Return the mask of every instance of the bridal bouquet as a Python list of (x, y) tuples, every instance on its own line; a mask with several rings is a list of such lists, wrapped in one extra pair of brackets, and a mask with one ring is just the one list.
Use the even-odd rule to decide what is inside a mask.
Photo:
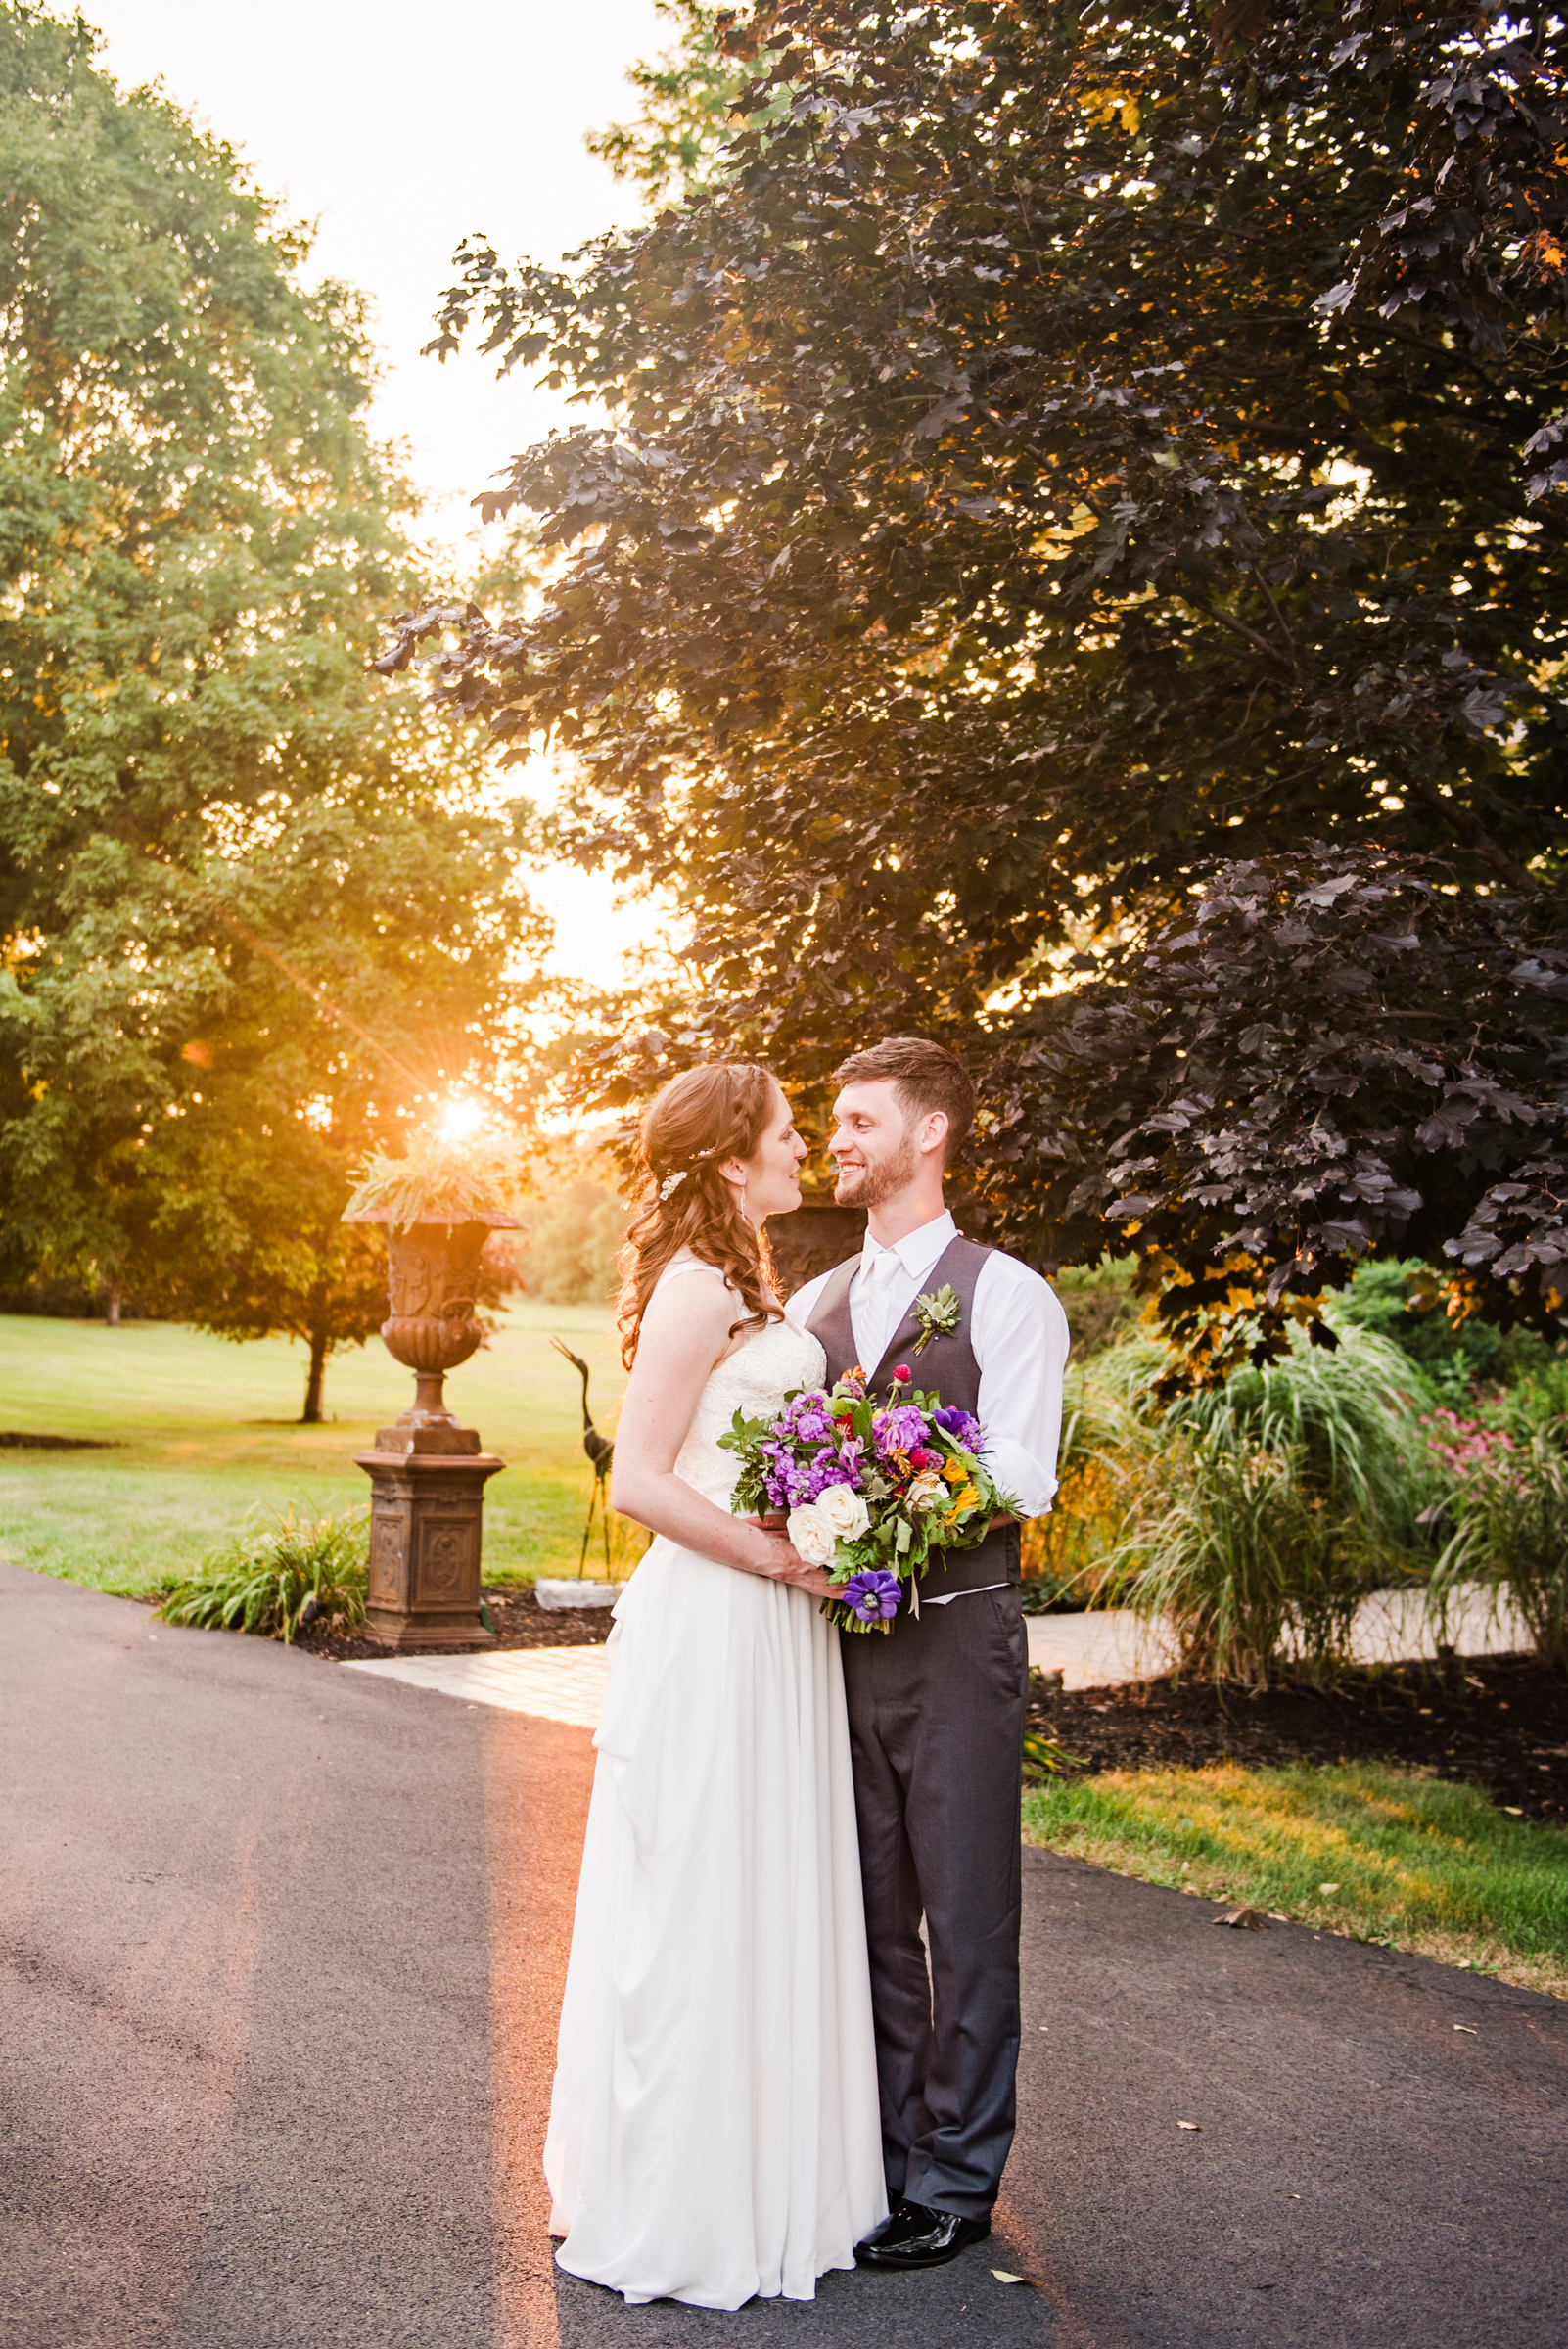
[(992, 1516), (1017, 1514), (1018, 1502), (997, 1488), (983, 1462), (983, 1428), (970, 1413), (911, 1388), (909, 1368), (898, 1365), (885, 1402), (867, 1394), (863, 1372), (851, 1370), (830, 1390), (794, 1390), (776, 1419), (746, 1419), (739, 1410), (718, 1445), (740, 1455), (741, 1471), (730, 1505), (741, 1515), (787, 1511), (790, 1541), (805, 1560), (827, 1570), (840, 1590), (824, 1606), (830, 1618), (849, 1631), (888, 1631), (908, 1587), (910, 1607), (919, 1616), (918, 1579), (939, 1554), (973, 1549), (985, 1539)]

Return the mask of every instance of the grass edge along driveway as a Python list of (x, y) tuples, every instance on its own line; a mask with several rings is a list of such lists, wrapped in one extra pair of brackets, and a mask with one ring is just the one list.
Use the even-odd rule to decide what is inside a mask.
[(1166, 1773), (1112, 1772), (1036, 1788), (1024, 1797), (1025, 1838), (1121, 1873), (1331, 1933), (1377, 1943), (1568, 1999), (1568, 1830), (1511, 1818), (1477, 1788), (1389, 1765), (1363, 1763), (1249, 1770), (1233, 1765)]

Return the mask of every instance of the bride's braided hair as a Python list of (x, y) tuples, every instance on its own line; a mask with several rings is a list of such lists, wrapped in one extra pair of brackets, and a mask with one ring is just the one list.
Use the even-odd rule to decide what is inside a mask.
[(733, 1189), (716, 1171), (722, 1162), (750, 1159), (758, 1147), (775, 1101), (775, 1079), (759, 1064), (718, 1062), (683, 1071), (663, 1087), (645, 1113), (639, 1129), (637, 1167), (646, 1195), (619, 1260), (622, 1277), (618, 1315), (623, 1364), (629, 1369), (635, 1355), (641, 1322), (661, 1273), (682, 1247), (720, 1269), (749, 1311), (730, 1330), (759, 1329), (777, 1316), (771, 1258), (765, 1234), (746, 1221)]

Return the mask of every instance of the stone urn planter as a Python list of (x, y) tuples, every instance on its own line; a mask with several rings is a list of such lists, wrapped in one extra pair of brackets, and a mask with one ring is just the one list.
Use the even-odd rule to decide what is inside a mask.
[(371, 1479), (372, 1498), (366, 1630), (392, 1652), (408, 1647), (477, 1649), (494, 1644), (480, 1615), (484, 1487), (505, 1462), (482, 1450), (479, 1431), (460, 1424), (444, 1401), (444, 1375), (476, 1353), (484, 1335), (475, 1311), (480, 1259), (491, 1229), (516, 1227), (516, 1219), (502, 1213), (473, 1216), (461, 1222), (421, 1221), (398, 1230), (380, 1210), (350, 1214), (345, 1221), (388, 1223), (390, 1313), (380, 1332), (392, 1356), (415, 1373), (414, 1401), (393, 1425), (378, 1430), (373, 1451), (355, 1458)]

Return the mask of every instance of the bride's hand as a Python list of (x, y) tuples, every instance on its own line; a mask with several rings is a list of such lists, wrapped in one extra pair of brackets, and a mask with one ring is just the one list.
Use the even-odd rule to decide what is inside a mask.
[(831, 1595), (834, 1588), (825, 1572), (808, 1564), (800, 1554), (789, 1540), (782, 1518), (760, 1519), (747, 1520), (756, 1529), (766, 1548), (766, 1555), (758, 1552), (758, 1562), (752, 1570), (764, 1578), (782, 1581), (820, 1599)]
[(793, 1586), (814, 1598), (822, 1599), (841, 1594), (840, 1586), (835, 1585), (823, 1570), (808, 1566), (801, 1560), (800, 1571), (788, 1577)]

